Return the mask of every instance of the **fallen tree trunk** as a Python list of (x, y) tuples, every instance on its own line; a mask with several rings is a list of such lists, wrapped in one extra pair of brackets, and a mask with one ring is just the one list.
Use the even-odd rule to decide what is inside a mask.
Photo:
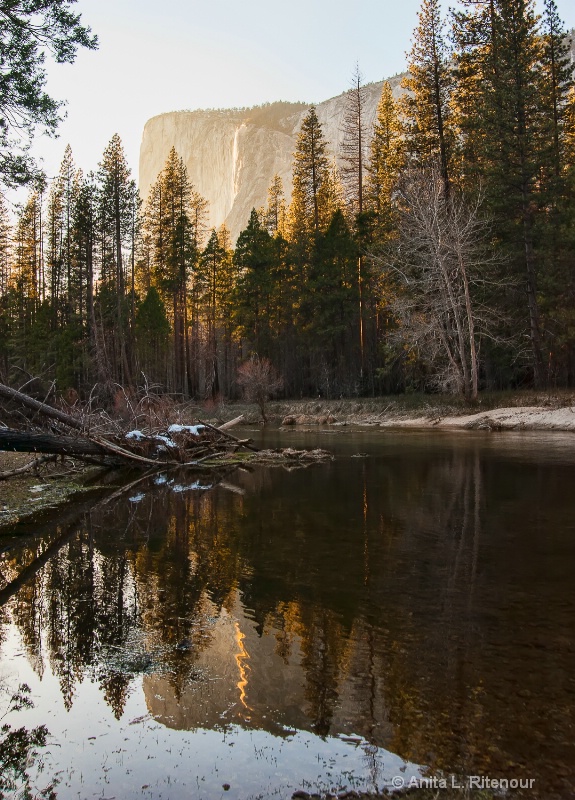
[(0, 428), (0, 450), (14, 452), (46, 453), (56, 455), (103, 457), (110, 458), (110, 450), (89, 439), (43, 433), (26, 432)]
[(74, 417), (24, 394), (5, 385), (0, 383), (0, 396), (18, 403), (43, 415), (63, 423), (74, 430), (84, 431), (85, 427), (81, 422)]

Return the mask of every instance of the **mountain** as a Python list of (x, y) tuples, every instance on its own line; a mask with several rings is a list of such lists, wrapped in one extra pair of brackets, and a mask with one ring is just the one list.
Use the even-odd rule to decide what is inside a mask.
[[(150, 187), (162, 169), (172, 145), (184, 159), (192, 184), (210, 203), (210, 227), (226, 223), (234, 240), (247, 223), (252, 208), (266, 205), (268, 188), (275, 173), (282, 177), (287, 200), (291, 191), (292, 163), (297, 134), (309, 106), (303, 103), (277, 102), (257, 107), (225, 110), (204, 110), (168, 112), (152, 118), (145, 125), (140, 152), (139, 184), (142, 197), (146, 198)], [(333, 155), (337, 154), (342, 137), (343, 119), (348, 93), (346, 92), (316, 105), (317, 113)], [(372, 127), (383, 82), (366, 85), (366, 118)], [(395, 97), (401, 95), (401, 74), (389, 79)], [(575, 65), (575, 30), (568, 34), (572, 60)]]
[[(219, 226), (223, 221), (229, 227), (233, 240), (247, 224), (251, 210), (266, 204), (268, 188), (275, 173), (282, 177), (288, 201), (291, 188), (292, 161), (298, 131), (310, 106), (302, 103), (277, 102), (267, 105), (243, 109), (180, 111), (165, 113), (152, 118), (145, 125), (140, 152), (139, 181), (141, 196), (146, 198), (151, 185), (162, 169), (172, 145), (183, 158), (194, 187), (210, 202), (210, 226)], [(348, 92), (316, 105), (317, 113), (334, 156), (342, 137), (342, 126)], [(366, 85), (366, 118), (372, 126), (384, 82)], [(402, 75), (389, 79), (395, 95), (401, 94), (400, 84)]]

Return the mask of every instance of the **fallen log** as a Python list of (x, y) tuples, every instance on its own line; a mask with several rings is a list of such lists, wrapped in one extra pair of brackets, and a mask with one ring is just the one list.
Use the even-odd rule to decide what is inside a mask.
[(56, 420), (75, 430), (83, 432), (86, 428), (82, 423), (74, 417), (24, 394), (5, 385), (0, 383), (0, 396), (18, 403), (45, 416)]
[[(109, 449), (87, 438), (48, 434), (17, 431), (10, 429), (0, 428), (0, 451), (15, 452), (46, 453), (53, 455), (84, 456), (107, 458), (111, 457)], [(119, 458), (115, 458), (115, 464), (120, 462)], [(121, 463), (125, 463), (125, 459), (122, 459)]]

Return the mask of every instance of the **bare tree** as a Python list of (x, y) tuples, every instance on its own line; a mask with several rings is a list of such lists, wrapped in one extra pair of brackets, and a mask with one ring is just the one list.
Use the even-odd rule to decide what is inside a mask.
[(255, 355), (238, 367), (237, 382), (241, 388), (246, 401), (258, 403), (264, 425), (267, 421), (265, 410), (266, 402), (275, 394), (283, 388), (283, 378), (277, 373), (269, 359)]
[(487, 305), (484, 298), (487, 285), (493, 285), (490, 276), (500, 258), (490, 245), (490, 227), (481, 211), (481, 197), (471, 204), (453, 189), (447, 198), (441, 169), (437, 165), (428, 168), (410, 170), (404, 174), (396, 195), (399, 205), (399, 236), (391, 251), (384, 259), (387, 269), (395, 278), (396, 293), (389, 303), (398, 323), (397, 336), (433, 368), (436, 385), (442, 389), (461, 393), (470, 401), (477, 400), (479, 368), (479, 343), (482, 336), (494, 338), (500, 319)]

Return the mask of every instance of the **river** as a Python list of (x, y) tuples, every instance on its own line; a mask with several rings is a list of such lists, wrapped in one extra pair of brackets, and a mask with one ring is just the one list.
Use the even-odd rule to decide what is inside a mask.
[(282, 467), (239, 470), (211, 489), (207, 478), (160, 475), (115, 499), (82, 499), (58, 517), (44, 515), (31, 525), (3, 533), (0, 543), (0, 717), (19, 684), (27, 683), (33, 707), (7, 713), (3, 721), (13, 727), (46, 725), (50, 734), (38, 787), (55, 776), (57, 798), (232, 799), (290, 797), (296, 789), (322, 793), (356, 788), (376, 791), (432, 775), (532, 781), (526, 798), (575, 798), (575, 440), (571, 434), (356, 431), (345, 429), (308, 432), (265, 432), (265, 445), (324, 447), (335, 452), (335, 461), (289, 471)]

